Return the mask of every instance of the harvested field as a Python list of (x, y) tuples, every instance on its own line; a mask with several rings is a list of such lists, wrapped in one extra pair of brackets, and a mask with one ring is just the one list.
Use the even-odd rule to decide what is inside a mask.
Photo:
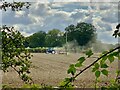
[[(59, 84), (65, 77), (69, 77), (70, 75), (67, 74), (67, 70), (70, 64), (76, 63), (78, 58), (81, 56), (83, 56), (83, 54), (71, 54), (67, 55), (61, 54), (52, 54), (36, 53), (32, 53), (33, 55), (32, 61), (31, 72), (30, 76), (32, 77), (33, 81), (37, 84), (43, 84), (55, 86), (59, 85)], [(89, 69), (83, 73), (76, 79), (75, 84), (76, 86), (81, 87), (92, 87), (95, 79), (94, 75), (91, 71), (91, 69)], [(16, 72), (15, 72), (11, 69), (9, 70), (11, 71), (4, 74), (3, 73), (3, 78), (2, 83), (5, 84), (9, 85), (13, 87), (19, 87), (24, 84), (23, 83), (19, 78)], [(103, 82), (99, 85), (105, 85), (106, 83), (104, 82), (109, 82), (108, 80), (115, 78), (115, 71), (118, 65), (117, 60), (111, 64), (109, 68), (110, 72), (108, 78), (104, 76), (101, 77), (101, 82)], [(95, 54), (95, 55), (86, 61), (85, 62), (83, 67), (85, 67), (95, 60), (97, 58), (98, 54)], [(78, 71), (80, 70), (79, 68)], [(109, 62), (108, 63), (109, 65)]]

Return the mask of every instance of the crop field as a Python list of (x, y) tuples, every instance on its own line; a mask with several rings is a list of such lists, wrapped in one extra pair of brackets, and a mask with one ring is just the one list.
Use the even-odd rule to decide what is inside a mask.
[[(65, 79), (64, 78), (71, 76), (67, 74), (67, 69), (68, 69), (70, 64), (73, 64), (77, 62), (77, 60), (80, 56), (84, 56), (84, 54), (78, 54), (80, 53), (72, 54), (72, 53), (67, 55), (63, 54), (54, 54), (36, 53), (32, 53), (33, 56), (31, 60), (32, 62), (31, 71), (30, 75), (35, 83), (36, 84), (44, 84), (54, 86), (58, 86), (61, 81)], [(93, 70), (91, 68), (87, 70), (79, 76), (78, 77), (75, 81), (74, 84), (75, 85), (78, 87), (93, 87), (95, 79), (94, 73), (90, 72)], [(15, 87), (20, 87), (24, 84), (23, 83), (21, 79), (20, 80), (18, 74), (11, 69), (10, 70), (10, 71), (6, 73), (3, 73), (2, 83), (5, 84)], [(118, 66), (117, 59), (116, 60), (116, 61), (111, 64), (108, 61), (108, 65), (110, 65), (109, 69), (110, 73), (108, 77), (102, 75), (100, 78), (101, 78), (100, 85), (104, 85), (109, 84), (109, 82), (108, 80), (114, 79), (116, 74), (114, 73), (117, 71), (115, 71)], [(92, 57), (88, 59), (84, 62), (84, 66), (83, 67), (79, 69), (78, 67), (77, 72), (83, 68), (87, 66), (95, 60), (99, 55), (97, 52), (96, 54), (92, 56)]]

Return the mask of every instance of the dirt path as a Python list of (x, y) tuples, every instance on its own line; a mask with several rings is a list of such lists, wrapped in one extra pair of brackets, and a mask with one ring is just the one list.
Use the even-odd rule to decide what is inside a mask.
[[(66, 56), (67, 55), (51, 54), (47, 54), (33, 53), (33, 57), (31, 61), (32, 61), (31, 74), (31, 76), (36, 84), (41, 84), (43, 83), (48, 85), (57, 86), (64, 78), (70, 76), (67, 74), (67, 70), (70, 64), (76, 63), (78, 58), (81, 56), (84, 56), (81, 54), (70, 54)], [(3, 84), (8, 84), (14, 87), (17, 87), (22, 85), (23, 83), (18, 77), (17, 73), (16, 73), (12, 70), (10, 70), (10, 72), (3, 74)], [(94, 79), (95, 79), (93, 74), (92, 74), (90, 69), (85, 72), (86, 73), (81, 74), (81, 76), (79, 76), (75, 82), (75, 86), (76, 85), (80, 87), (89, 86), (90, 86), (92, 82), (93, 84)], [(109, 78), (114, 78), (115, 76), (115, 68), (116, 70), (118, 63), (117, 65), (117, 60), (110, 66), (109, 71), (110, 69), (111, 73), (108, 77), (108, 78), (106, 78), (103, 76), (101, 77), (103, 81), (107, 81), (108, 79)], [(96, 57), (88, 59), (85, 63), (85, 64), (84, 68), (86, 66), (95, 60), (97, 58), (94, 58)], [(96, 54), (95, 56), (97, 56)], [(86, 85), (87, 84), (89, 85)]]

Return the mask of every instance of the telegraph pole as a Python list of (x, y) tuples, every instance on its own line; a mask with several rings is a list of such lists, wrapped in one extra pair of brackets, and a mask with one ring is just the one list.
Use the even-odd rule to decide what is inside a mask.
[(68, 55), (68, 46), (67, 35), (67, 30), (66, 32), (66, 55)]
[[(118, 69), (120, 72), (120, 60), (118, 58)], [(118, 44), (120, 47), (120, 37), (118, 37)], [(120, 32), (120, 23), (119, 25), (119, 34)], [(118, 52), (120, 52), (120, 48), (118, 51)], [(120, 53), (119, 53), (119, 57), (120, 55)], [(120, 77), (120, 74), (119, 75)]]

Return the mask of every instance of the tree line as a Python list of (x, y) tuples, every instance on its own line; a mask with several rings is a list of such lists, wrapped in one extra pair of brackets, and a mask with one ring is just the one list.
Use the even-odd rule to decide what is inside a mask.
[(49, 32), (41, 31), (37, 32), (32, 35), (28, 37), (26, 37), (26, 41), (24, 43), (25, 47), (35, 48), (38, 47), (61, 47), (67, 42), (73, 41), (77, 42), (79, 46), (86, 46), (90, 41), (92, 42), (96, 40), (96, 28), (91, 24), (83, 22), (78, 22), (80, 23), (77, 23), (77, 25), (70, 24), (72, 25), (67, 26), (63, 32), (61, 30), (57, 29), (53, 29), (48, 31)]

